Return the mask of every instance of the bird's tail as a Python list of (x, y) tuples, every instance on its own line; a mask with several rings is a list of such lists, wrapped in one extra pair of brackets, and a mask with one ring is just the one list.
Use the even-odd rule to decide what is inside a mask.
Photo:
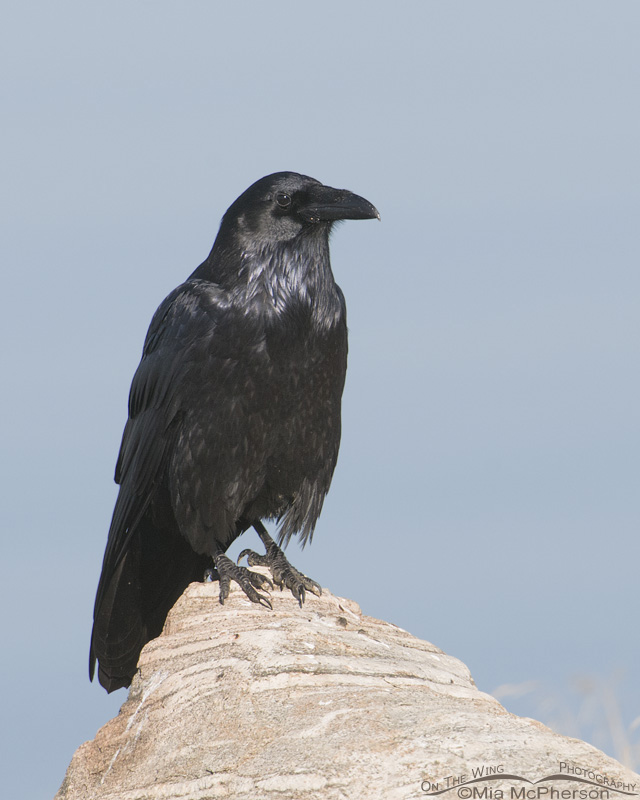
[(209, 557), (195, 553), (176, 527), (162, 527), (145, 515), (130, 540), (126, 552), (110, 576), (103, 573), (101, 580), (108, 580), (103, 594), (98, 590), (101, 600), (95, 611), (90, 653), (90, 676), (92, 680), (97, 660), (99, 682), (109, 692), (129, 686), (136, 671), (140, 652), (147, 642), (160, 635), (168, 613), (189, 583), (202, 580), (206, 569), (212, 563)]
[(140, 651), (147, 640), (140, 599), (140, 587), (138, 578), (139, 562), (137, 548), (130, 548), (123, 557), (110, 579), (100, 605), (96, 610), (91, 640), (90, 657), (90, 678), (93, 679), (96, 661), (98, 661), (98, 678), (101, 685), (109, 692), (129, 686), (136, 669)]

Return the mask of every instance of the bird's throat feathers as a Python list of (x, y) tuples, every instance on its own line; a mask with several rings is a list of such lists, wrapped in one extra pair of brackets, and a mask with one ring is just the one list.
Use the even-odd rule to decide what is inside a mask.
[[(267, 317), (280, 316), (305, 310), (315, 326), (332, 328), (344, 314), (344, 299), (334, 280), (329, 258), (329, 226), (324, 225), (288, 241), (269, 241), (235, 242), (233, 247), (214, 247), (207, 261), (198, 270), (199, 276), (211, 280), (228, 291), (235, 301), (251, 312)], [(201, 268), (208, 266), (205, 275)]]

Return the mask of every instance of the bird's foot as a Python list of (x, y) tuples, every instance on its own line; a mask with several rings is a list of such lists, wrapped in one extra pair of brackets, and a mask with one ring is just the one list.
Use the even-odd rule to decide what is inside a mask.
[(262, 590), (267, 586), (273, 588), (273, 583), (264, 575), (251, 571), (245, 567), (239, 566), (222, 553), (214, 556), (215, 571), (209, 568), (205, 573), (205, 582), (215, 580), (216, 571), (220, 584), (219, 600), (222, 605), (229, 595), (231, 579), (239, 584), (249, 600), (272, 610), (272, 605), (269, 599), (257, 590)]
[(238, 562), (246, 555), (249, 566), (266, 566), (271, 571), (274, 583), (282, 590), (285, 586), (289, 588), (301, 608), (308, 591), (319, 597), (323, 593), (320, 585), (299, 571), (289, 563), (282, 550), (268, 535), (265, 530), (258, 532), (266, 548), (266, 555), (261, 555), (249, 549), (243, 550), (238, 557)]

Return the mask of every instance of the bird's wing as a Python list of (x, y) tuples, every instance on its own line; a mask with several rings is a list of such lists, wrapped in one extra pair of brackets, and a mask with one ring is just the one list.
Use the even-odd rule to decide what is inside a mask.
[(183, 403), (182, 376), (189, 367), (191, 352), (203, 347), (203, 340), (212, 340), (214, 336), (216, 309), (215, 297), (204, 289), (201, 282), (190, 281), (174, 290), (159, 307), (151, 323), (145, 342), (142, 359), (133, 379), (129, 399), (129, 417), (125, 427), (115, 472), (115, 480), (120, 486), (110, 527), (95, 608), (97, 612), (111, 578), (128, 547), (132, 536), (152, 501), (163, 479), (163, 472), (168, 462)]

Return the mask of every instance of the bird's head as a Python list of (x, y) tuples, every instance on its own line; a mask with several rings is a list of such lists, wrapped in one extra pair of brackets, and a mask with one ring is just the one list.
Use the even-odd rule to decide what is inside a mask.
[(279, 172), (262, 178), (252, 185), (230, 206), (222, 221), (221, 232), (226, 228), (235, 231), (237, 236), (266, 244), (289, 241), (305, 233), (321, 229), (328, 231), (333, 223), (341, 220), (380, 219), (379, 213), (370, 202), (351, 192), (326, 186), (313, 178), (292, 172)]

